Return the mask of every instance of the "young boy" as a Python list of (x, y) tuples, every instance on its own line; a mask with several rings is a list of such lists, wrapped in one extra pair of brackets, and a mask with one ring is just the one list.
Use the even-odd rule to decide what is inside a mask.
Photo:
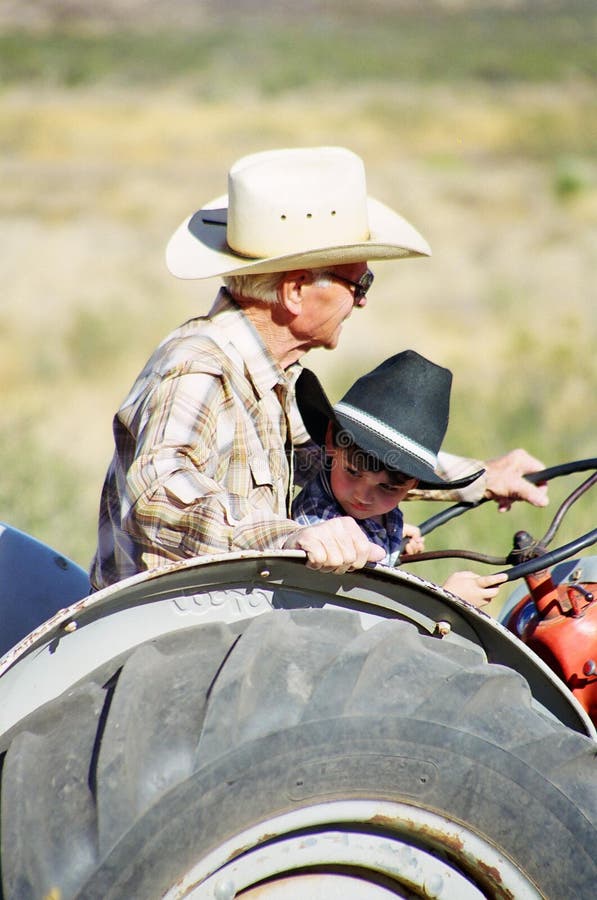
[[(326, 450), (321, 473), (302, 490), (293, 503), (293, 518), (306, 525), (345, 515), (353, 517), (371, 541), (383, 547), (387, 554), (381, 563), (392, 566), (398, 562), (403, 535), (409, 534), (398, 505), (412, 489), (453, 489), (466, 486), (482, 474), (482, 470), (449, 483), (436, 473), (437, 456), (448, 425), (451, 373), (410, 349), (392, 357), (356, 381), (339, 403), (332, 407), (315, 375), (306, 368), (299, 376), (296, 390), (297, 402), (306, 427), (314, 441)], [(493, 599), (506, 578), (505, 574), (480, 575), (462, 570), (450, 576), (443, 586), (476, 606), (481, 606)], [(416, 550), (422, 545), (418, 530), (410, 528)]]

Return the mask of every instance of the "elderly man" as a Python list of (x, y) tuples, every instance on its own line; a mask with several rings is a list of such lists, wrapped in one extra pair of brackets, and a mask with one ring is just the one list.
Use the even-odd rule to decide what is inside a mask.
[[(192, 319), (173, 332), (155, 350), (114, 419), (115, 450), (101, 497), (98, 548), (91, 570), (92, 585), (98, 589), (140, 571), (183, 558), (235, 550), (302, 549), (311, 567), (340, 572), (379, 560), (383, 554), (348, 516), (301, 528), (290, 518), (292, 484), (307, 479), (317, 461), (296, 408), (293, 388), (301, 368), (298, 360), (313, 347), (336, 348), (343, 323), (355, 307), (364, 308), (373, 277), (367, 261), (430, 255), (429, 247), (419, 233), (399, 215), (367, 195), (364, 168), (359, 156), (341, 147), (274, 150), (242, 158), (230, 169), (227, 195), (217, 198), (186, 220), (174, 234), (166, 250), (170, 272), (181, 278), (223, 277), (223, 285), (208, 316)], [(522, 450), (489, 462), (476, 496), (491, 495), (504, 507), (517, 498), (544, 506), (546, 490), (533, 486), (521, 476), (542, 466)], [(458, 477), (475, 462), (446, 456), (438, 463), (448, 478)]]

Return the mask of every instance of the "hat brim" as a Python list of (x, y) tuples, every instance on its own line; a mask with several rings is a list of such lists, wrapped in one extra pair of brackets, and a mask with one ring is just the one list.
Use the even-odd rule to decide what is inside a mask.
[(324, 446), (328, 422), (333, 422), (348, 435), (354, 444), (362, 450), (378, 459), (386, 469), (402, 473), (418, 479), (418, 489), (458, 489), (466, 487), (482, 475), (483, 469), (454, 481), (448, 481), (442, 478), (428, 465), (422, 460), (383, 439), (380, 435), (372, 432), (367, 428), (337, 412), (330, 403), (319, 381), (313, 372), (304, 368), (296, 382), (296, 401), (304, 423), (311, 438), (320, 446)]
[(315, 268), (323, 266), (431, 255), (431, 249), (420, 233), (401, 216), (372, 197), (367, 198), (370, 235), (366, 242), (304, 249), (291, 254), (264, 258), (252, 258), (235, 253), (226, 242), (226, 232), (228, 196), (223, 194), (185, 220), (171, 237), (166, 250), (166, 263), (170, 272), (180, 279), (201, 279), (215, 276), (266, 273), (288, 271), (300, 268)]

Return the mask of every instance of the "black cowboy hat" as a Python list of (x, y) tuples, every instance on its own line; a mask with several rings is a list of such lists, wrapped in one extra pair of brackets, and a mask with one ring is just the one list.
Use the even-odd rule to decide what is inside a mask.
[(445, 481), (436, 472), (437, 456), (448, 425), (450, 392), (452, 375), (450, 371), (431, 362), (411, 349), (391, 357), (355, 382), (339, 403), (332, 407), (317, 377), (309, 369), (303, 369), (296, 383), (296, 396), (299, 409), (308, 432), (317, 444), (324, 445), (328, 422), (335, 422), (339, 429), (341, 447), (343, 434), (359, 448), (377, 459), (384, 468), (400, 472), (418, 479), (420, 488), (462, 488), (475, 480), (483, 473), (483, 469), (454, 481)]

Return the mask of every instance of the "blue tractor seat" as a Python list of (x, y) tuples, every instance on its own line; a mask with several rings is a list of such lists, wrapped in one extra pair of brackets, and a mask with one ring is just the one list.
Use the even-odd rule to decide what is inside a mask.
[(88, 595), (91, 589), (88, 574), (83, 568), (40, 541), (0, 521), (0, 657), (27, 635), (61, 609)]

